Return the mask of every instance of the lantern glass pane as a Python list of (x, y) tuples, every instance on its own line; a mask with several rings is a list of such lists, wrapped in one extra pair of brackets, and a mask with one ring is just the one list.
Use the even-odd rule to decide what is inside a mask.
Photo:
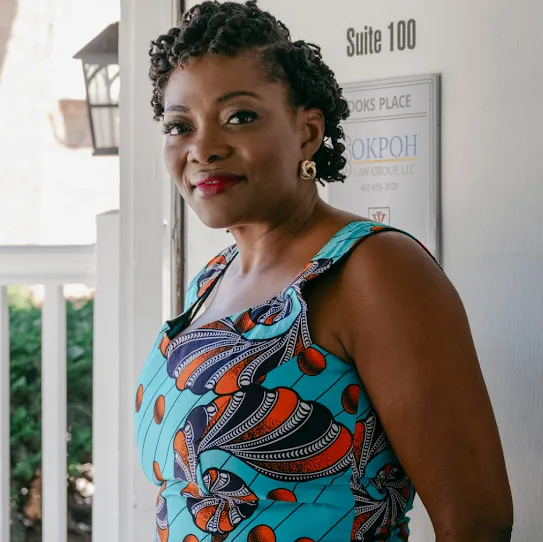
[(118, 148), (119, 144), (119, 107), (91, 107), (92, 122), (93, 124), (95, 140), (95, 147), (97, 150), (107, 148)]
[(85, 70), (88, 88), (88, 94), (91, 105), (118, 104), (120, 86), (119, 65), (111, 65), (101, 66), (94, 64), (86, 64)]

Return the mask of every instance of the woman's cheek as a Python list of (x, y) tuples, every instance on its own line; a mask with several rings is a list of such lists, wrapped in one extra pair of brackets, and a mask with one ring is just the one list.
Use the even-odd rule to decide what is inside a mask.
[(175, 182), (181, 191), (183, 192), (182, 181), (184, 175), (186, 159), (185, 158), (185, 154), (180, 147), (167, 141), (164, 148), (164, 161), (167, 170), (170, 176)]
[(171, 175), (175, 165), (176, 157), (176, 153), (174, 149), (174, 145), (168, 139), (165, 144), (164, 149), (164, 162), (169, 172)]

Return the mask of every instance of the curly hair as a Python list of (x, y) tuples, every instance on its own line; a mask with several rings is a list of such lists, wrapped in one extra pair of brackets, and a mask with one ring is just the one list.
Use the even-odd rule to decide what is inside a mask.
[(313, 157), (317, 167), (317, 181), (344, 181), (345, 175), (341, 172), (347, 163), (343, 155), (345, 148), (342, 142), (344, 135), (340, 122), (349, 116), (348, 105), (331, 69), (323, 62), (320, 47), (304, 41), (291, 41), (290, 33), (286, 26), (270, 14), (258, 8), (255, 0), (244, 3), (207, 1), (195, 6), (185, 13), (179, 25), (151, 42), (149, 53), (151, 62), (149, 76), (153, 83), (152, 103), (155, 121), (162, 119), (164, 112), (164, 89), (174, 68), (186, 65), (191, 57), (207, 55), (222, 55), (237, 56), (241, 52), (253, 49), (260, 53), (266, 75), (272, 81), (285, 83), (289, 92), (289, 99), (293, 107), (317, 108), (322, 111), (324, 118), (324, 136), (322, 144)]

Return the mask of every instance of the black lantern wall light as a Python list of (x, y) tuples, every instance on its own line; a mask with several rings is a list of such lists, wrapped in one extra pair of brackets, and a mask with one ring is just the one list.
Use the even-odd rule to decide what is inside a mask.
[(119, 102), (120, 80), (118, 58), (118, 42), (119, 22), (110, 25), (72, 57), (82, 61), (86, 90), (90, 126), (94, 151), (93, 155), (104, 156), (118, 155), (119, 141)]

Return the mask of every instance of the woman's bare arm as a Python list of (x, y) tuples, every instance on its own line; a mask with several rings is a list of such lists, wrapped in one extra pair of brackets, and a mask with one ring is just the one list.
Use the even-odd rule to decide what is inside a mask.
[(400, 462), (412, 480), (431, 518), (438, 542), (509, 542), (513, 518), (512, 500), (498, 431), (488, 394), (481, 372), (464, 308), (456, 291), (447, 278), (418, 244), (402, 234), (387, 231), (368, 239), (357, 248), (346, 264), (339, 279), (336, 317), (341, 323), (340, 342), (355, 362), (364, 384)]

